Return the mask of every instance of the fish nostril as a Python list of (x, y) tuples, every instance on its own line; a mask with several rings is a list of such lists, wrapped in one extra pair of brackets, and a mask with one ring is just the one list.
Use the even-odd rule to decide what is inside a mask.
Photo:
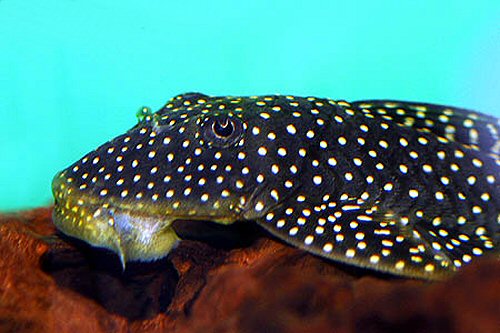
[(137, 111), (136, 116), (139, 122), (141, 122), (145, 120), (148, 121), (152, 119), (153, 115), (153, 113), (149, 107), (143, 106), (145, 107), (142, 107)]

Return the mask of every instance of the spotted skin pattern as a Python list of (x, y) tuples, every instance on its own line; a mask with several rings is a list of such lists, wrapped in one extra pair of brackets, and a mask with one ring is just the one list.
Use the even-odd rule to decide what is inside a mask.
[(165, 256), (180, 241), (170, 224), (177, 219), (208, 220), (227, 225), (239, 220), (253, 220), (281, 240), (312, 253), (337, 261), (403, 276), (430, 279), (442, 279), (478, 257), (487, 254), (498, 255), (500, 213), (498, 176), (500, 161), (499, 120), (491, 116), (453, 107), (396, 101), (362, 101), (353, 103), (310, 97), (305, 98), (290, 96), (212, 97), (196, 93), (176, 96), (155, 114), (146, 108), (139, 112), (139, 123), (127, 132), (91, 152), (56, 176), (52, 184), (55, 199), (54, 222), (61, 231), (96, 246), (108, 248), (116, 252), (123, 263), (133, 260), (149, 261)]

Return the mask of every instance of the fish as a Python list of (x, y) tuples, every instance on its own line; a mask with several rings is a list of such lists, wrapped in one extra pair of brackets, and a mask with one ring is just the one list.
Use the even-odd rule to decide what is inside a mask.
[(118, 255), (124, 268), (128, 261), (152, 261), (166, 256), (181, 240), (171, 225), (176, 220), (209, 221), (225, 225), (240, 221), (253, 221), (280, 241), (332, 261), (401, 277), (434, 280), (447, 278), (464, 266), (484, 255), (498, 256), (500, 228), (500, 189), (497, 181), (500, 163), (500, 122), (496, 117), (470, 110), (442, 105), (392, 100), (370, 100), (351, 102), (326, 98), (274, 95), (239, 97), (210, 96), (199, 93), (188, 93), (175, 96), (156, 112), (144, 107), (138, 113), (138, 123), (129, 130), (87, 154), (54, 177), (52, 187), (55, 200), (53, 219), (55, 225), (62, 233), (114, 252)]

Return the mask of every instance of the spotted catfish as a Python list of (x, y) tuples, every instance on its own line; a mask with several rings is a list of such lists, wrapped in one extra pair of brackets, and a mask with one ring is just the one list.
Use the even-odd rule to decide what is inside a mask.
[(224, 225), (240, 220), (253, 220), (282, 241), (317, 255), (357, 266), (409, 277), (441, 279), (483, 254), (498, 256), (500, 214), (499, 165), (499, 119), (480, 113), (446, 106), (395, 101), (364, 101), (352, 103), (311, 97), (304, 98), (291, 96), (213, 97), (196, 93), (176, 96), (155, 114), (144, 108), (136, 126), (93, 151), (57, 175), (53, 182), (55, 205), (53, 216), (56, 226), (64, 233), (118, 253), (122, 263), (135, 260), (148, 261), (165, 256), (180, 241), (171, 225), (174, 220), (210, 220)]

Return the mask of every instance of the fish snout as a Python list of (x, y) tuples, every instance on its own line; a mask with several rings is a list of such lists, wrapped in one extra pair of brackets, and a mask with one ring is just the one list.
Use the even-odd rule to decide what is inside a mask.
[(118, 255), (124, 268), (127, 261), (151, 261), (166, 256), (179, 240), (175, 232), (170, 226), (170, 222), (163, 217), (149, 216), (125, 206), (104, 201), (90, 194), (85, 194), (74, 188), (65, 176), (65, 170), (55, 176), (52, 185), (55, 201), (53, 212), (53, 221), (56, 227), (66, 235), (80, 239), (94, 246), (109, 249)]

